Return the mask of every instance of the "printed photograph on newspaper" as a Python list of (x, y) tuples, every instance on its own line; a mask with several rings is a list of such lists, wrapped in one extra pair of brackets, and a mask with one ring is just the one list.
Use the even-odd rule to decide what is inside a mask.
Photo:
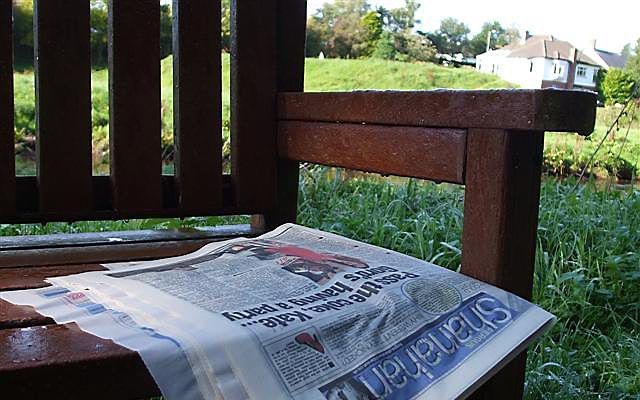
[(94, 272), (50, 279), (54, 287), (12, 294), (8, 301), (31, 305), (58, 321), (74, 321), (84, 330), (138, 351), (166, 398), (328, 399), (333, 400), (463, 398), (489, 378), (498, 366), (510, 360), (553, 323), (554, 316), (519, 297), (463, 275), (405, 255), (313, 229), (288, 224), (258, 238), (238, 239), (212, 244), (188, 256), (149, 262), (114, 265), (108, 272)]

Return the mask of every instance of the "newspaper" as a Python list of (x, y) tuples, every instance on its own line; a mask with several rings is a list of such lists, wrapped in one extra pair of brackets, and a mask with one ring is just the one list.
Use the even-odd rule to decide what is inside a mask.
[(540, 308), (509, 293), (463, 275), (405, 255), (313, 229), (287, 224), (256, 239), (241, 238), (208, 245), (191, 255), (150, 262), (114, 265), (114, 270), (50, 278), (51, 288), (3, 293), (0, 297), (13, 303), (30, 305), (60, 323), (75, 322), (84, 330), (139, 352), (166, 399), (328, 399), (332, 400), (464, 398), (552, 324), (555, 317)]

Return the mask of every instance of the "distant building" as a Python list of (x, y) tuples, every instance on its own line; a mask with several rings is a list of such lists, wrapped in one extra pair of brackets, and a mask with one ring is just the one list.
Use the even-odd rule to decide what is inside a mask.
[(514, 44), (478, 55), (476, 59), (476, 70), (483, 72), (496, 74), (506, 80), (519, 85), (524, 88), (547, 88), (551, 87), (568, 89), (579, 88), (595, 91), (598, 72), (601, 67), (598, 61), (576, 48), (568, 42), (560, 40), (550, 35), (536, 35), (532, 36), (527, 32), (524, 42)]
[(625, 57), (619, 54), (599, 49), (597, 49), (596, 44), (596, 40), (593, 40), (590, 47), (583, 50), (586, 55), (598, 63), (599, 66), (608, 71), (611, 68), (618, 68), (623, 69), (627, 61)]

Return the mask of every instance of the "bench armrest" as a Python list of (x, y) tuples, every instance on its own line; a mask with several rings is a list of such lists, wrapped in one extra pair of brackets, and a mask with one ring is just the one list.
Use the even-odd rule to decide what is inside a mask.
[(343, 122), (409, 126), (456, 128), (478, 128), (570, 132), (577, 132), (585, 136), (593, 131), (596, 114), (596, 93), (587, 91), (550, 89), (532, 90), (509, 89), (505, 90), (445, 90), (423, 91), (362, 91), (338, 93), (280, 93), (278, 100), (278, 119), (315, 122)]
[(593, 131), (596, 114), (596, 96), (594, 92), (566, 90), (545, 89), (541, 90), (484, 90), (388, 91), (362, 91), (343, 93), (280, 93), (278, 100), (278, 155), (281, 159), (308, 162), (359, 170), (462, 184), (466, 183), (466, 175), (469, 137), (480, 130), (497, 134), (508, 131), (515, 136), (533, 132), (540, 135), (547, 131), (576, 132), (585, 135)]

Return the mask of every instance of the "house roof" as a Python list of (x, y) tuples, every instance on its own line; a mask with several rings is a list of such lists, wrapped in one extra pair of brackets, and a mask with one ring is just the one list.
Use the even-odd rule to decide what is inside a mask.
[(624, 68), (627, 61), (625, 57), (619, 54), (597, 49), (593, 49), (602, 60), (603, 60), (607, 67)]
[(565, 60), (570, 62), (574, 61), (573, 54), (577, 52), (576, 60), (580, 63), (597, 66), (598, 62), (589, 57), (577, 49), (569, 42), (560, 40), (550, 35), (535, 35), (530, 37), (523, 43), (513, 44), (504, 48), (512, 51), (507, 57), (530, 58), (540, 57), (544, 58)]

